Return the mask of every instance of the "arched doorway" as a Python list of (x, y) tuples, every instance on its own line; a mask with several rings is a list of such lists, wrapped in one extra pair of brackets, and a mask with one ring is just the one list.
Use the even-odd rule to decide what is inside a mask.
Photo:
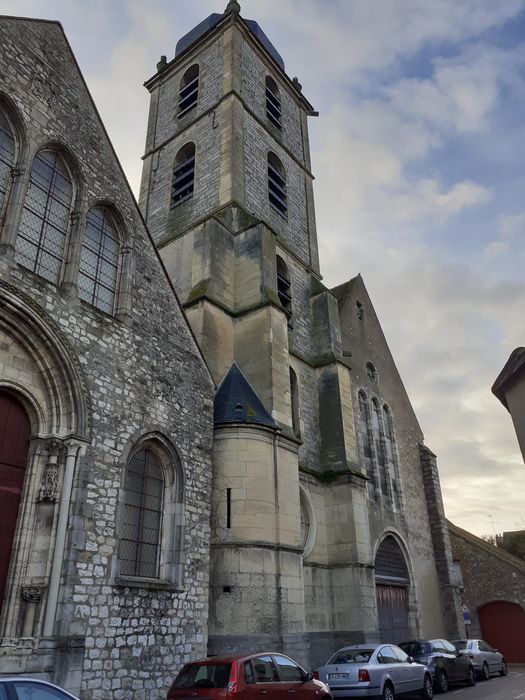
[(378, 623), (381, 641), (398, 643), (409, 638), (408, 611), (408, 596), (410, 580), (404, 555), (394, 537), (388, 535), (380, 545), (377, 552), (375, 562), (375, 576)]
[(30, 420), (22, 404), (10, 394), (4, 391), (0, 391), (0, 611), (4, 600), (5, 587), (11, 554), (26, 466), (28, 450), (28, 442), (30, 434)]
[(499, 650), (505, 657), (507, 663), (525, 663), (525, 613), (521, 606), (515, 603), (504, 601), (496, 601), (482, 606), (477, 610), (483, 637), (488, 643)]

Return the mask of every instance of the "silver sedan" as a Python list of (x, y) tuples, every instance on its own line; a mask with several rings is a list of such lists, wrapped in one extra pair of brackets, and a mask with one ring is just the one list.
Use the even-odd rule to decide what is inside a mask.
[(419, 692), (422, 700), (431, 700), (433, 696), (432, 678), (426, 666), (415, 662), (398, 647), (392, 644), (359, 644), (342, 648), (335, 653), (324, 666), (317, 669), (318, 678), (328, 684), (334, 698), (360, 698), (379, 697), (385, 700), (393, 700), (398, 696), (407, 693)]
[(0, 677), (0, 700), (79, 700), (68, 692), (50, 683), (38, 679), (20, 676)]
[(466, 655), (471, 659), (477, 674), (482, 680), (486, 680), (493, 674), (498, 673), (502, 676), (506, 676), (508, 672), (506, 661), (501, 653), (483, 640), (479, 639), (470, 639), (466, 640), (453, 640), (452, 643), (458, 651)]

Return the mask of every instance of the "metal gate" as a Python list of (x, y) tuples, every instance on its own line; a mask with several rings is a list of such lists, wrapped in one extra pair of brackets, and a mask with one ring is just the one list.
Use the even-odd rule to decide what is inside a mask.
[(525, 663), (525, 613), (519, 604), (503, 601), (496, 601), (483, 606), (478, 609), (478, 614), (483, 637), (488, 643), (499, 650), (505, 657), (507, 663)]
[(409, 636), (408, 615), (408, 601), (409, 579), (407, 566), (402, 552), (398, 544), (392, 536), (387, 536), (381, 544), (376, 555), (375, 568), (376, 597), (378, 616), (378, 624), (381, 642), (388, 642), (397, 643), (407, 640)]
[(28, 442), (30, 431), (30, 422), (26, 412), (23, 407), (16, 399), (6, 392), (0, 391), (0, 610), (4, 599), (5, 586), (16, 525), (27, 460)]

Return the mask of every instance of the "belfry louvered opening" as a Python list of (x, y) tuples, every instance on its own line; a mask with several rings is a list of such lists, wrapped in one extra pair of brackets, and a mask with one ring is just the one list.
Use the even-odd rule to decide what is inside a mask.
[(266, 77), (266, 111), (268, 119), (278, 128), (282, 129), (282, 118), (281, 103), (279, 89), (275, 81), (269, 76)]
[(179, 94), (178, 117), (182, 116), (197, 105), (199, 88), (199, 66), (195, 63), (185, 72), (181, 80)]
[(284, 168), (278, 157), (272, 151), (268, 155), (268, 194), (271, 205), (285, 217), (287, 213), (287, 204), (286, 177)]
[(172, 186), (171, 207), (173, 208), (181, 204), (189, 199), (193, 196), (194, 189), (195, 167), (195, 143), (189, 143), (179, 150), (175, 159), (175, 163), (173, 173)]

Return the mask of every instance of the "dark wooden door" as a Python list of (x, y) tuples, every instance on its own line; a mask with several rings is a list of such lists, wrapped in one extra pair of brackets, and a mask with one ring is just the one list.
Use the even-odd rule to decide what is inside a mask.
[(30, 421), (24, 408), (13, 396), (0, 390), (0, 609), (4, 599), (5, 587), (11, 554), (27, 460), (28, 444), (30, 433)]
[(507, 663), (525, 663), (525, 613), (519, 604), (503, 601), (496, 601), (483, 606), (478, 609), (478, 614), (483, 637), (490, 645), (498, 649), (505, 657)]
[(407, 588), (403, 586), (380, 585), (376, 583), (376, 592), (380, 637), (382, 642), (389, 642), (397, 644), (408, 639)]

